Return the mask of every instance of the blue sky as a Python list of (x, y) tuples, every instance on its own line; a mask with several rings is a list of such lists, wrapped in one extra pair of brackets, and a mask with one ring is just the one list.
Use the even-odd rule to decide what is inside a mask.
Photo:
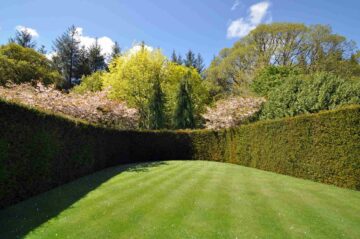
[(73, 24), (82, 28), (83, 41), (89, 43), (97, 36), (106, 49), (115, 39), (123, 49), (128, 49), (136, 42), (144, 41), (150, 46), (162, 48), (165, 55), (170, 55), (173, 49), (184, 54), (189, 48), (202, 54), (207, 64), (223, 47), (230, 47), (237, 40), (258, 24), (266, 22), (300, 22), (308, 24), (328, 24), (332, 26), (335, 32), (344, 35), (360, 44), (360, 0), (271, 0), (267, 1), (241, 0), (154, 0), (150, 1), (140, 0), (12, 0), (1, 0), (0, 13), (0, 43), (5, 43), (14, 33), (17, 26), (21, 26), (33, 29), (38, 43), (46, 46), (47, 50), (51, 51), (52, 41), (68, 27)]

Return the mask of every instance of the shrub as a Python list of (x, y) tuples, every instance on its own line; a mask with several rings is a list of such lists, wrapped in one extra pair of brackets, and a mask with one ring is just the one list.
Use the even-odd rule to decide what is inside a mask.
[(289, 116), (294, 116), (306, 113), (315, 113), (324, 110), (334, 109), (340, 106), (350, 104), (360, 104), (360, 80), (346, 80), (330, 74), (324, 73), (319, 73), (312, 76), (302, 79), (298, 77), (291, 77), (283, 84), (274, 90), (269, 95), (268, 100), (264, 105), (260, 118), (263, 119), (274, 119)]
[(99, 71), (98, 71), (88, 76), (83, 76), (81, 80), (81, 84), (77, 86), (74, 87), (73, 90), (76, 93), (83, 94), (87, 92), (97, 92), (102, 90), (103, 88), (103, 81), (102, 76), (103, 78), (103, 72)]
[(29, 48), (25, 48), (11, 42), (10, 44), (0, 47), (0, 84), (4, 85), (7, 83), (13, 83), (17, 84), (27, 82), (40, 81), (45, 84), (50, 84), (60, 80), (61, 79), (60, 75), (57, 71), (53, 70), (50, 63), (45, 56), (39, 53), (34, 50)]
[(268, 96), (268, 94), (281, 85), (285, 82), (288, 77), (293, 76), (299, 75), (299, 72), (295, 69), (297, 68), (286, 66), (270, 66), (263, 69), (261, 69), (257, 74), (256, 72), (255, 78), (252, 83), (251, 87), (253, 91), (262, 96)]

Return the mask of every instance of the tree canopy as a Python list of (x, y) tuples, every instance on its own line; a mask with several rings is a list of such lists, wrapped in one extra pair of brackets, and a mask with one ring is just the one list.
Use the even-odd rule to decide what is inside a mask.
[(303, 24), (289, 23), (275, 23), (266, 25), (260, 25), (247, 36), (235, 43), (234, 47), (223, 49), (218, 56), (214, 59), (206, 73), (207, 79), (213, 82), (219, 87), (219, 91), (225, 93), (247, 93), (249, 86), (254, 78), (254, 72), (268, 66), (274, 66), (297, 67), (304, 73), (310, 74), (322, 71), (349, 78), (358, 76), (359, 68), (359, 64), (354, 64), (357, 55), (355, 43), (338, 34), (333, 33), (331, 27), (322, 25), (307, 26)]

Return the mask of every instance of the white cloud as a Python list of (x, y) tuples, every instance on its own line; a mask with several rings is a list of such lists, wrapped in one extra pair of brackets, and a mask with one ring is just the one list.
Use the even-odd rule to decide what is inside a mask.
[(241, 38), (245, 36), (252, 30), (256, 28), (259, 24), (263, 22), (268, 15), (268, 20), (267, 18), (266, 23), (272, 22), (271, 21), (271, 17), (269, 12), (270, 4), (268, 1), (263, 1), (265, 2), (260, 2), (251, 6), (250, 7), (248, 11), (249, 12), (247, 17), (245, 18), (243, 17), (235, 20), (230, 23), (227, 30), (227, 37), (230, 38)]
[(57, 55), (57, 52), (52, 52), (48, 53), (45, 55), (47, 59), (52, 60), (53, 57)]
[(241, 5), (240, 0), (235, 0), (235, 1), (231, 9), (233, 11), (237, 9), (240, 5), (240, 3)]
[(252, 5), (250, 8), (250, 20), (252, 24), (256, 25), (260, 24), (266, 15), (268, 10), (270, 6), (270, 3), (265, 1), (266, 2), (262, 2)]
[(230, 38), (234, 38), (238, 37), (241, 38), (245, 36), (252, 30), (256, 27), (248, 22), (242, 18), (236, 20), (231, 22), (227, 30), (227, 37)]
[[(106, 36), (104, 36), (97, 39), (98, 43), (101, 48), (101, 53), (106, 56), (110, 55), (112, 51), (112, 47), (114, 46), (115, 42), (110, 38)], [(75, 29), (77, 29), (77, 37), (80, 42), (80, 45), (85, 47), (87, 48), (91, 46), (91, 45), (95, 43), (96, 39), (95, 37), (85, 36), (83, 33), (83, 28), (79, 27)]]
[[(131, 55), (135, 54), (141, 50), (142, 48), (141, 44), (134, 44), (133, 47), (128, 50), (128, 54)], [(155, 49), (153, 47), (146, 45), (145, 44), (144, 48), (149, 51), (151, 52)]]
[(22, 32), (25, 31), (29, 33), (32, 37), (39, 37), (39, 35), (37, 31), (35, 29), (27, 27), (21, 25), (19, 25), (14, 28), (18, 31)]
[[(115, 42), (110, 38), (106, 36), (105, 36), (98, 38), (98, 43), (101, 48), (101, 52), (106, 58), (109, 57), (112, 52), (112, 47), (114, 46)], [(83, 33), (83, 28), (79, 27), (76, 28), (77, 34), (76, 39), (80, 42), (80, 46), (83, 47), (88, 48), (95, 43), (96, 39), (95, 37), (85, 36)], [(45, 55), (48, 59), (52, 59), (57, 53), (55, 52), (51, 52)]]

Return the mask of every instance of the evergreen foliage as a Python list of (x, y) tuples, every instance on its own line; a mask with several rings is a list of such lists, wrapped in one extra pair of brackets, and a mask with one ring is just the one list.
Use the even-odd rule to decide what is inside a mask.
[(183, 64), (183, 62), (182, 58), (180, 54), (178, 56), (175, 51), (176, 50), (174, 50), (171, 56), (171, 61), (174, 63), (181, 65)]
[(185, 66), (190, 67), (194, 67), (195, 69), (196, 63), (196, 57), (195, 53), (191, 50), (189, 50), (186, 54), (184, 61)]
[(84, 47), (86, 46), (82, 46), (79, 51), (78, 57), (76, 71), (75, 69), (74, 76), (75, 78), (79, 79), (85, 76), (85, 77), (90, 75), (92, 72), (91, 68), (90, 67), (89, 51)]
[(177, 100), (176, 107), (174, 113), (174, 119), (173, 117), (174, 127), (177, 129), (191, 129), (195, 128), (195, 124), (194, 113), (193, 105), (191, 97), (191, 90), (187, 79), (188, 77), (188, 76), (182, 80), (180, 84), (179, 89), (177, 96)]
[(115, 41), (114, 45), (112, 47), (112, 52), (110, 57), (111, 59), (112, 60), (117, 57), (121, 56), (121, 49), (117, 41)]
[(67, 89), (71, 87), (73, 78), (76, 77), (76, 72), (79, 65), (80, 49), (79, 35), (78, 31), (74, 25), (65, 30), (67, 31), (56, 39), (54, 43), (54, 50), (56, 54), (53, 59), (54, 63), (57, 67), (62, 73), (64, 77), (65, 81), (63, 87)]
[(98, 40), (96, 39), (95, 43), (90, 46), (88, 52), (88, 56), (89, 66), (91, 73), (93, 73), (97, 71), (105, 70), (107, 66), (105, 62), (105, 58), (102, 54), (100, 45), (98, 44)]
[(26, 48), (30, 48), (34, 49), (36, 47), (36, 43), (33, 39), (33, 37), (29, 31), (25, 29), (21, 30), (17, 30), (14, 38), (10, 38), (9, 42), (11, 43), (15, 43), (21, 46)]
[(165, 128), (166, 121), (166, 117), (165, 112), (166, 112), (165, 105), (165, 95), (161, 87), (160, 80), (161, 79), (157, 78), (154, 83), (153, 88), (153, 94), (151, 98), (149, 103), (150, 119), (150, 129), (154, 129), (156, 130)]

